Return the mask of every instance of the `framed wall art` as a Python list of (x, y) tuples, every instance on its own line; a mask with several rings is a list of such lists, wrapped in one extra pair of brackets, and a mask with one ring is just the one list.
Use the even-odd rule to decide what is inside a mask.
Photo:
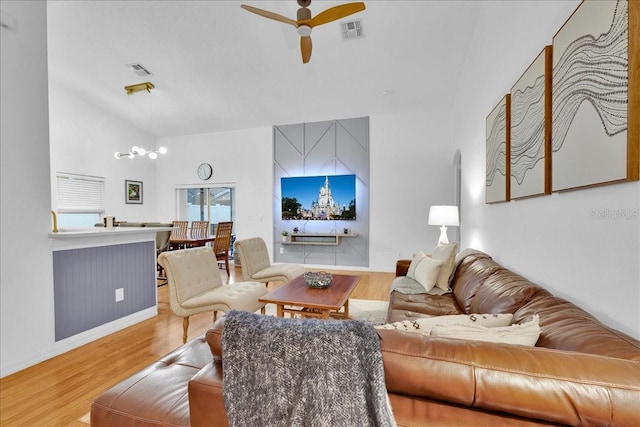
[(125, 180), (125, 202), (128, 204), (143, 204), (143, 181)]
[(510, 201), (509, 181), (510, 171), (510, 162), (506, 160), (510, 158), (509, 148), (510, 140), (510, 94), (506, 94), (486, 118), (486, 203), (493, 203)]
[(638, 155), (640, 143), (639, 101), (640, 93), (640, 66), (638, 62), (639, 18), (640, 2), (623, 0), (611, 1), (583, 1), (553, 38), (552, 105), (552, 162), (553, 192), (639, 179)]
[(551, 194), (551, 72), (552, 50), (551, 46), (546, 46), (511, 89), (510, 122), (510, 198), (515, 199), (547, 194)]

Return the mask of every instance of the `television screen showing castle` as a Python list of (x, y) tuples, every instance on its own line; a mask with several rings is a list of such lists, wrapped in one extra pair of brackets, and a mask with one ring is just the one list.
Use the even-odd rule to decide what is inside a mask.
[(288, 177), (281, 177), (282, 209), (282, 220), (356, 220), (356, 192), (355, 175), (325, 175), (323, 176)]

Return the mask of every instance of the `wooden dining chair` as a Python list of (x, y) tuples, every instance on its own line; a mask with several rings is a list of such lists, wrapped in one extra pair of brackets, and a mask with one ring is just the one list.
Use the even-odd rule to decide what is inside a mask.
[[(190, 238), (194, 239), (205, 238), (209, 235), (209, 221), (192, 221), (191, 223)], [(189, 247), (204, 246), (207, 244), (203, 242), (201, 243), (194, 243), (189, 245)]]
[[(170, 246), (170, 241), (171, 231), (170, 230), (166, 231), (160, 231), (156, 233), (156, 261), (159, 255), (163, 252), (169, 250)], [(157, 276), (158, 283), (158, 287), (167, 283), (166, 276), (164, 270), (160, 264), (156, 262), (158, 277)]]
[(219, 222), (217, 225), (215, 235), (214, 246), (213, 250), (216, 256), (219, 267), (224, 262), (226, 270), (228, 276), (230, 276), (229, 263), (229, 248), (230, 248), (233, 223), (232, 221), (230, 222)]
[[(170, 242), (173, 239), (185, 239), (187, 235), (188, 221), (173, 220), (172, 224), (172, 228), (170, 238)], [(170, 247), (171, 250), (180, 249), (184, 248), (184, 245), (170, 243)]]

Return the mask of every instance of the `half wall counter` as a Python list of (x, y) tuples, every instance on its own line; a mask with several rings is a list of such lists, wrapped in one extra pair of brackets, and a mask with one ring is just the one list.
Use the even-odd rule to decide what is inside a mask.
[(53, 262), (55, 337), (56, 342), (74, 337), (86, 342), (93, 340), (157, 315), (156, 260), (156, 232), (172, 229), (163, 227), (152, 228), (142, 227), (121, 228), (117, 227), (56, 232), (50, 234)]

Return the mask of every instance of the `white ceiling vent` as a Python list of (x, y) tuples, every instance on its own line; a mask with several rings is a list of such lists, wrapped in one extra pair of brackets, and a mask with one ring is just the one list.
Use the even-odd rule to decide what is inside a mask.
[(341, 23), (342, 40), (348, 40), (363, 37), (362, 25), (360, 20), (355, 20), (353, 21), (349, 21)]
[(139, 76), (143, 76), (142, 77), (151, 75), (153, 74), (149, 71), (142, 65), (138, 63), (134, 63), (126, 65)]

